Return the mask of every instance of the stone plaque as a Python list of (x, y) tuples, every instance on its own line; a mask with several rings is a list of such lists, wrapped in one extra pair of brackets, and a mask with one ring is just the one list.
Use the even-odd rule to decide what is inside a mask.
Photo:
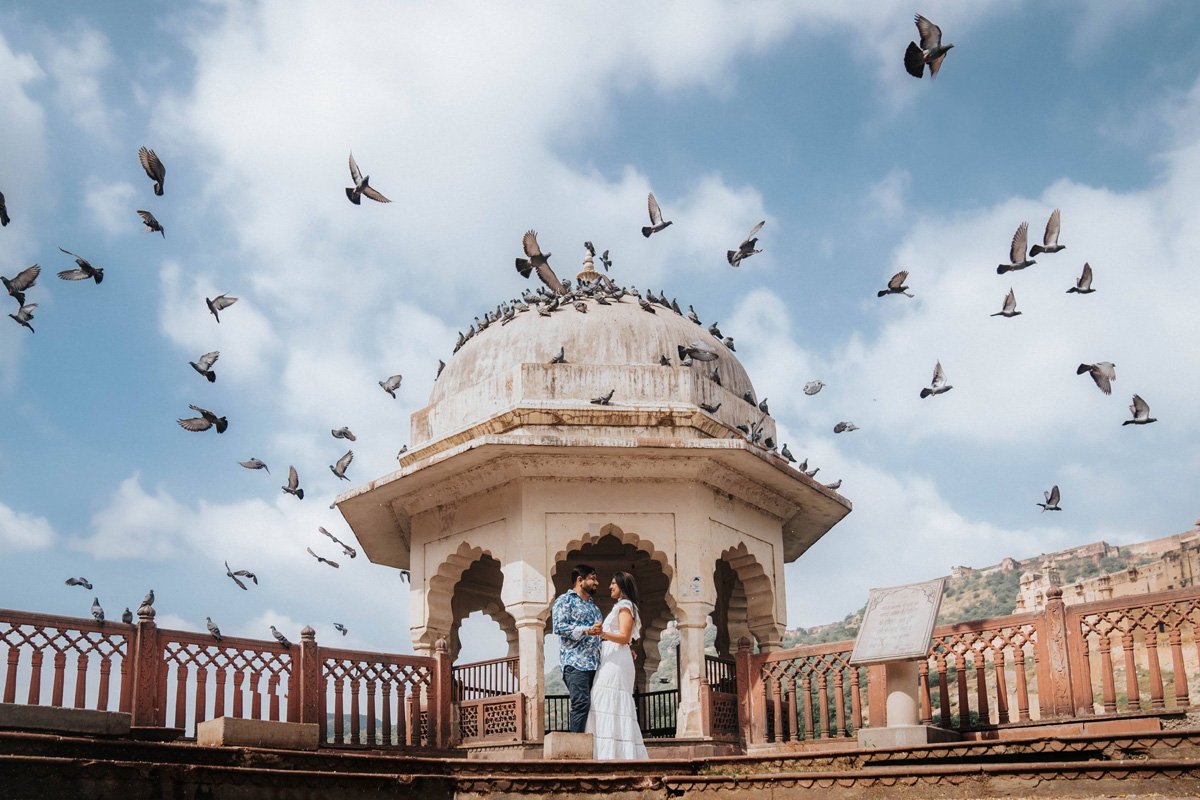
[(945, 578), (932, 581), (896, 587), (870, 590), (869, 599), (850, 662), (854, 665), (916, 659), (927, 654), (932, 633), (938, 614), (945, 587)]

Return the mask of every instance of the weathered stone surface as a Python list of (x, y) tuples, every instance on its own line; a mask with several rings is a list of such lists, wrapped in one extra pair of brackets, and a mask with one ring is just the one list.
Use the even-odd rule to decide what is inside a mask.
[(544, 744), (544, 758), (548, 760), (575, 759), (589, 760), (593, 758), (593, 734), (584, 733), (552, 732), (545, 735)]
[(127, 736), (130, 731), (132, 717), (128, 713), (4, 703), (0, 705), (0, 729), (43, 731), (100, 736)]
[(317, 750), (320, 728), (317, 724), (297, 723), (220, 717), (199, 723), (196, 734), (197, 744), (205, 746), (232, 746), (300, 750)]
[(865, 728), (858, 731), (857, 737), (860, 748), (869, 749), (905, 747), (919, 747), (934, 743), (959, 741), (960, 737), (957, 732), (933, 726), (921, 725), (906, 725), (880, 728)]

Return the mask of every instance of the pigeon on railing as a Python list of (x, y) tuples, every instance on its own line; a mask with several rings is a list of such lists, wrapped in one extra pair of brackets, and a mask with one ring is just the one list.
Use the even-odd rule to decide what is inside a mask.
[(286, 648), (291, 648), (291, 642), (281, 633), (276, 629), (274, 625), (270, 625), (270, 629), (274, 638), (283, 646)]

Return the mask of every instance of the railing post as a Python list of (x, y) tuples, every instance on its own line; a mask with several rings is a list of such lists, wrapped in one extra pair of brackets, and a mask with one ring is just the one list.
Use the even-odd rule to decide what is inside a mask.
[(132, 725), (136, 727), (154, 727), (159, 725), (160, 715), (159, 706), (163, 699), (159, 697), (160, 673), (163, 668), (161, 648), (157, 627), (154, 621), (155, 613), (154, 607), (142, 605), (138, 610), (137, 631), (134, 640), (133, 668)]
[[(1070, 650), (1068, 644), (1068, 629), (1061, 587), (1052, 584), (1046, 592), (1047, 602), (1041, 616), (1037, 646), (1037, 663), (1046, 667), (1039, 677), (1039, 703), (1041, 716), (1072, 717), (1076, 713)], [(1090, 692), (1090, 673), (1085, 669), (1076, 677), (1087, 685)], [(1041, 677), (1047, 678), (1048, 686), (1041, 685)]]
[[(321, 723), (321, 689), (323, 685), (322, 665), (319, 646), (315, 639), (315, 630), (309, 626), (305, 626), (301, 631), (299, 659), (293, 664), (293, 669), (297, 670), (299, 678), (295, 685), (299, 688), (296, 700), (299, 708), (299, 723)], [(293, 699), (289, 698), (289, 713)]]
[(435, 644), (434, 653), (435, 663), (434, 688), (429, 717), (429, 736), (431, 745), (440, 749), (450, 748), (452, 701), (452, 665), (446, 639), (438, 639)]
[(712, 737), (713, 733), (712, 724), (711, 696), (710, 694), (711, 688), (706, 670), (700, 677), (699, 690), (700, 720), (701, 718), (701, 734), (705, 737)]
[(872, 728), (881, 728), (886, 727), (886, 707), (887, 697), (886, 666), (882, 664), (867, 665), (868, 722), (868, 726)]
[(750, 639), (743, 637), (739, 639), (736, 657), (736, 673), (738, 704), (738, 734), (741, 747), (745, 750), (752, 742), (759, 741), (758, 731), (765, 717), (765, 709), (763, 698), (761, 672), (752, 675), (752, 654), (750, 650)]

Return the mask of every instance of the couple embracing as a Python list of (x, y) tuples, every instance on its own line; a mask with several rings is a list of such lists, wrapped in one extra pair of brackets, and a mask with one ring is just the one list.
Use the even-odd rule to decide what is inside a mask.
[(592, 597), (600, 586), (596, 571), (588, 565), (578, 564), (571, 573), (572, 588), (553, 603), (553, 632), (560, 637), (560, 666), (570, 697), (570, 732), (593, 734), (594, 758), (602, 760), (648, 759), (648, 755), (639, 726), (633, 697), (635, 674), (631, 642), (640, 637), (641, 627), (637, 606), (638, 594), (633, 576), (625, 572), (616, 572), (608, 588), (615, 605), (604, 620)]

